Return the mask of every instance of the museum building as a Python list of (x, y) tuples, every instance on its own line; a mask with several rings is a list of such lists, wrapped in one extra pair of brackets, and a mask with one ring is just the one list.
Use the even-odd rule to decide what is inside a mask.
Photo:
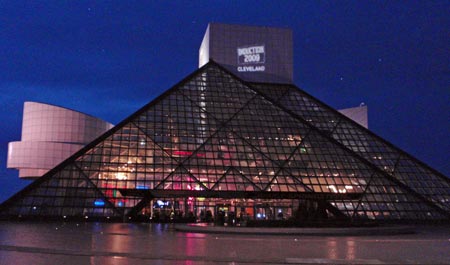
[[(164, 221), (179, 220), (206, 221), (226, 217), (234, 222), (245, 220), (284, 220), (293, 219), (301, 221), (342, 220), (353, 222), (372, 220), (380, 222), (429, 221), (450, 221), (450, 179), (370, 131), (367, 127), (367, 106), (338, 111), (316, 99), (293, 84), (292, 32), (288, 29), (210, 23), (199, 50), (199, 69), (115, 126), (100, 135), (0, 205), (0, 219), (32, 219), (143, 220)], [(108, 124), (99, 122), (100, 128), (107, 129)]]

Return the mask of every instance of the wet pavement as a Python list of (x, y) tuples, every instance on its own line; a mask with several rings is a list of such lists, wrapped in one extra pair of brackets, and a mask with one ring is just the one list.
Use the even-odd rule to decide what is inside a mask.
[(0, 222), (0, 264), (154, 264), (280, 264), (450, 264), (450, 227), (416, 227), (416, 234), (359, 236), (283, 235), (235, 234), (217, 234), (189, 233), (176, 231), (172, 225), (152, 224), (100, 223), (20, 223)]

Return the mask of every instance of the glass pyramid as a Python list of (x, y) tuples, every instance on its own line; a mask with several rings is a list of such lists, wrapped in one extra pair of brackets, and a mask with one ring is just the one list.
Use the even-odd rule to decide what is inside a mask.
[(276, 220), (289, 218), (306, 219), (331, 219), (393, 221), (450, 220), (450, 182), (448, 178), (407, 154), (293, 85), (249, 83), (243, 81), (214, 62), (210, 62), (164, 93), (5, 202), (0, 207), (0, 218), (111, 219), (133, 219), (145, 217), (161, 220), (171, 220), (187, 217), (203, 221), (224, 212), (242, 218)]

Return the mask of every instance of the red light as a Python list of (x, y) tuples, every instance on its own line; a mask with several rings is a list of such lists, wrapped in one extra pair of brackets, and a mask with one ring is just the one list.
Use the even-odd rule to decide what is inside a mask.
[(192, 155), (192, 152), (188, 151), (175, 151), (174, 150), (173, 155), (184, 156), (188, 156)]
[[(177, 156), (190, 156), (194, 153), (190, 151), (174, 151), (173, 150), (172, 155)], [(197, 153), (196, 156), (199, 157), (204, 157), (207, 156), (203, 153)]]

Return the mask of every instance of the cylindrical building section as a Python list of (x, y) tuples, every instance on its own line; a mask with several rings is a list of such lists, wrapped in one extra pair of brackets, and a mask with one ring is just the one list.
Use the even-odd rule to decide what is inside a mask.
[(86, 114), (72, 110), (56, 106), (34, 102), (25, 102), (22, 127), (22, 134), (21, 141), (15, 142), (10, 142), (8, 146), (8, 155), (7, 168), (14, 168), (19, 170), (19, 177), (24, 178), (36, 178), (41, 176), (97, 137), (113, 127), (113, 125), (102, 120)]

